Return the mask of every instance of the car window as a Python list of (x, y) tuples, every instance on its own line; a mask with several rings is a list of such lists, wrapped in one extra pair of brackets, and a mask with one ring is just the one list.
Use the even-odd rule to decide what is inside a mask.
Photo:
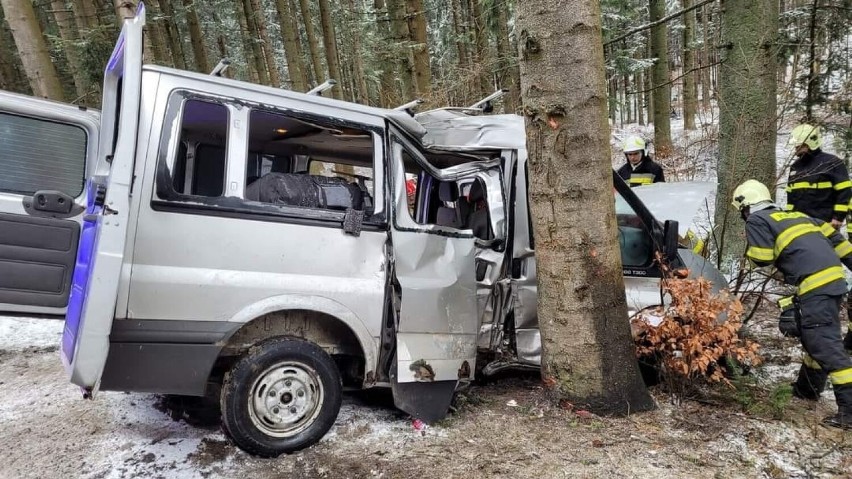
[(29, 195), (41, 190), (56, 190), (75, 197), (81, 193), (84, 185), (87, 147), (87, 135), (84, 129), (77, 126), (39, 119), (5, 113), (0, 113), (0, 174), (0, 191)]
[(618, 238), (623, 267), (647, 267), (652, 263), (654, 250), (652, 238), (641, 218), (617, 190), (614, 190), (616, 215), (618, 226)]

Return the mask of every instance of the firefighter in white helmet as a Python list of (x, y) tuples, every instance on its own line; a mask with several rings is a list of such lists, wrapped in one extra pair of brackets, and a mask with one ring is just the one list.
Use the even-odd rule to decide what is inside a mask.
[(793, 394), (801, 399), (818, 400), (828, 378), (832, 382), (838, 409), (837, 413), (824, 419), (822, 424), (852, 430), (852, 360), (844, 349), (840, 334), (839, 312), (846, 284), (842, 263), (848, 268), (852, 265), (852, 246), (831, 224), (799, 212), (782, 212), (773, 202), (767, 187), (756, 180), (747, 180), (735, 189), (732, 203), (746, 221), (747, 258), (759, 266), (774, 265), (784, 276), (785, 282), (798, 288), (790, 303), (794, 309), (792, 321), (784, 313), (778, 326), (784, 334), (799, 337), (805, 353), (797, 380), (793, 385)]
[(646, 143), (640, 136), (630, 136), (622, 143), (622, 149), (627, 161), (618, 171), (619, 176), (632, 187), (650, 184), (665, 181), (662, 167), (651, 159), (646, 153)]

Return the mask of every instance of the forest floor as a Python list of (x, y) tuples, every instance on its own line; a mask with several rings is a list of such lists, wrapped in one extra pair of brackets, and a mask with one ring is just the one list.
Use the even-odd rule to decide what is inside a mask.
[(621, 418), (600, 417), (559, 407), (546, 400), (537, 376), (509, 377), (473, 386), (458, 397), (453, 414), (438, 424), (422, 429), (415, 428), (411, 419), (393, 408), (387, 394), (348, 395), (334, 428), (320, 443), (301, 452), (272, 459), (258, 459), (231, 445), (215, 423), (207, 425), (172, 419), (169, 399), (157, 395), (103, 392), (93, 401), (84, 400), (65, 377), (57, 348), (62, 326), (60, 321), (0, 317), (0, 478), (232, 478), (236, 477), (273, 478), (289, 476), (304, 478), (556, 478), (561, 477), (672, 478), (852, 478), (852, 433), (820, 426), (818, 421), (836, 408), (830, 389), (817, 404), (790, 398), (788, 385), (797, 371), (799, 352), (795, 341), (781, 338), (775, 329), (776, 313), (769, 305), (747, 324), (747, 334), (761, 344), (765, 363), (740, 380), (737, 389), (717, 387), (677, 403), (658, 386), (651, 388), (658, 409)]

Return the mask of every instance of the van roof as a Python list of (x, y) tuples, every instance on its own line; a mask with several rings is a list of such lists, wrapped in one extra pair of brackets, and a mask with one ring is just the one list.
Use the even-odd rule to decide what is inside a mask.
[(336, 108), (359, 113), (377, 116), (385, 119), (403, 130), (408, 134), (419, 140), (425, 135), (426, 131), (421, 125), (405, 112), (375, 107), (314, 95), (261, 85), (234, 79), (155, 65), (144, 65), (142, 70), (156, 72), (168, 75), (189, 78), (215, 84), (251, 91), (255, 91), (286, 98), (290, 98), (327, 107)]
[(429, 148), (463, 151), (491, 149), (526, 149), (526, 131), (523, 117), (513, 114), (483, 115), (472, 115), (470, 109), (458, 108), (442, 108), (417, 114), (414, 118), (426, 131), (422, 141)]

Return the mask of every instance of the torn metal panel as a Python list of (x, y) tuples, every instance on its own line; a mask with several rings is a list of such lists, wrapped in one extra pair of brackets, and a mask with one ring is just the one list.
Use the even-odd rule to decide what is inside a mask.
[(460, 151), (469, 150), (494, 149), (526, 149), (526, 136), (524, 120), (521, 116), (512, 114), (500, 115), (474, 116), (467, 114), (465, 110), (447, 108), (428, 111), (415, 115), (415, 120), (425, 127), (426, 133), (423, 137), (423, 142), (427, 147), (447, 149)]

